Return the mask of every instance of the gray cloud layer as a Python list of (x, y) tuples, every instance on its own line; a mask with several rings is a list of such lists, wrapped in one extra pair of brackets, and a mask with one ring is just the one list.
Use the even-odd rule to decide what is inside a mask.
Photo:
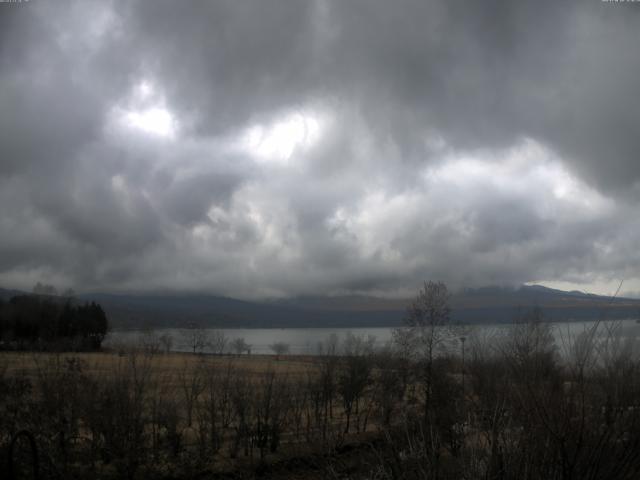
[(0, 282), (8, 286), (29, 286), (40, 280), (87, 289), (139, 289), (198, 290), (245, 297), (345, 292), (406, 293), (424, 278), (442, 278), (455, 286), (536, 281), (577, 284), (597, 290), (622, 277), (639, 290), (640, 190), (640, 100), (637, 91), (640, 63), (635, 47), (640, 39), (640, 6), (631, 3), (573, 2), (315, 1), (303, 2), (37, 2), (0, 5)]

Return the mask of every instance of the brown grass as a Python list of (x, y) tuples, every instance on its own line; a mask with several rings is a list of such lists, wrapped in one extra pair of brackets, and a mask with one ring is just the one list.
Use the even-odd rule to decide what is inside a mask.
[(11, 376), (18, 375), (35, 376), (39, 367), (53, 361), (62, 361), (66, 359), (79, 358), (88, 374), (107, 374), (115, 371), (130, 360), (130, 355), (136, 355), (138, 361), (149, 361), (153, 371), (168, 374), (181, 372), (187, 367), (206, 367), (216, 368), (226, 367), (231, 363), (234, 368), (245, 373), (259, 375), (270, 371), (295, 377), (306, 374), (314, 368), (316, 363), (311, 356), (282, 356), (278, 358), (274, 355), (214, 355), (183, 353), (177, 353), (146, 355), (140, 353), (122, 354), (107, 352), (54, 353), (32, 352), (0, 352), (0, 366), (6, 368), (5, 373)]

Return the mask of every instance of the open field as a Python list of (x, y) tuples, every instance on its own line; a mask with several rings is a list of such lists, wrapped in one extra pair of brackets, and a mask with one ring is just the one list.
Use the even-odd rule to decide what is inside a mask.
[[(370, 438), (373, 427), (372, 419), (374, 406), (371, 396), (365, 404), (362, 390), (356, 393), (346, 406), (338, 400), (337, 373), (343, 360), (337, 357), (246, 355), (163, 354), (132, 350), (126, 353), (104, 352), (78, 353), (0, 352), (0, 369), (5, 395), (0, 404), (5, 419), (1, 436), (5, 448), (12, 435), (21, 430), (30, 431), (38, 440), (39, 456), (48, 460), (39, 467), (56, 476), (62, 463), (65, 474), (80, 477), (90, 471), (108, 478), (144, 476), (186, 475), (195, 469), (217, 475), (226, 472), (251, 472), (258, 468), (285, 468), (287, 479), (292, 473), (289, 463), (303, 457), (303, 465), (330, 449)], [(67, 438), (69, 443), (61, 452), (53, 439)], [(89, 457), (97, 450), (103, 450), (96, 459)], [(147, 456), (158, 460), (149, 465)], [(348, 448), (345, 459), (351, 461)], [(25, 461), (29, 469), (28, 454)]]
[(142, 349), (123, 352), (75, 353), (0, 352), (0, 462), (8, 466), (11, 459), (16, 478), (32, 478), (36, 468), (39, 478), (157, 479), (214, 478), (325, 478), (382, 479), (462, 478), (597, 479), (636, 479), (640, 473), (640, 361), (632, 348), (634, 339), (594, 335), (574, 338), (569, 356), (559, 356), (549, 325), (533, 321), (515, 326), (497, 345), (474, 337), (467, 338), (466, 364), (459, 357), (429, 355), (427, 339), (436, 342), (439, 330), (424, 329), (412, 353), (401, 350), (382, 352), (369, 349), (365, 340), (354, 338), (347, 355), (294, 356), (177, 354)]
[[(275, 371), (293, 377), (298, 377), (312, 371), (317, 364), (317, 359), (313, 356), (303, 356), (285, 355), (278, 357), (274, 355), (217, 355), (177, 353), (149, 355), (151, 372), (161, 374), (177, 374), (185, 368), (194, 368), (198, 367), (216, 369), (225, 368), (230, 365), (246, 374), (259, 375), (269, 371)], [(79, 360), (86, 368), (88, 373), (99, 376), (108, 375), (122, 368), (131, 358), (130, 354), (121, 355), (113, 352), (86, 352), (53, 354), (37, 352), (0, 352), (0, 368), (4, 368), (6, 375), (25, 375), (29, 377), (35, 377), (42, 366), (52, 362), (64, 362), (70, 359)], [(137, 353), (136, 358), (146, 358)]]

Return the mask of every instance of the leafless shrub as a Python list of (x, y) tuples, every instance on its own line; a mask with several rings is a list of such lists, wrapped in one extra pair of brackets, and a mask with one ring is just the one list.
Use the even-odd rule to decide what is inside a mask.
[(189, 361), (185, 359), (178, 376), (179, 383), (186, 415), (186, 423), (187, 427), (191, 427), (193, 422), (193, 413), (200, 396), (205, 391), (204, 365), (201, 361), (194, 367)]
[(138, 337), (138, 347), (144, 352), (148, 354), (155, 354), (160, 352), (162, 345), (159, 337), (155, 331), (151, 330), (144, 330)]
[(204, 349), (209, 345), (210, 341), (209, 331), (206, 329), (195, 324), (191, 324), (188, 328), (182, 330), (182, 335), (185, 345), (194, 353), (203, 353)]
[(240, 355), (246, 352), (250, 352), (251, 345), (247, 344), (244, 338), (237, 338), (232, 341), (231, 342), (230, 346), (232, 350), (233, 351), (238, 355)]
[(255, 416), (252, 434), (254, 443), (259, 449), (260, 458), (264, 458), (267, 450), (273, 453), (278, 449), (283, 431), (286, 424), (290, 404), (288, 396), (289, 392), (286, 379), (280, 377), (273, 371), (268, 371), (262, 376), (253, 398), (254, 403), (253, 410)]
[(242, 448), (245, 456), (249, 456), (251, 452), (251, 434), (253, 415), (251, 398), (252, 396), (252, 387), (245, 376), (237, 376), (233, 383), (231, 393), (231, 402), (233, 409), (234, 422), (232, 426), (234, 430), (233, 438), (229, 453), (231, 458), (236, 458)]
[(277, 357), (279, 360), (280, 356), (284, 355), (288, 353), (290, 349), (290, 345), (288, 343), (284, 342), (275, 342), (269, 347), (274, 353)]
[(227, 345), (229, 342), (229, 340), (222, 330), (211, 330), (209, 336), (208, 345), (213, 353), (218, 355), (222, 355), (226, 350)]
[(108, 464), (113, 464), (122, 478), (133, 478), (146, 457), (148, 450), (146, 425), (148, 421), (147, 410), (148, 393), (147, 388), (150, 377), (151, 358), (130, 354), (119, 362), (113, 374), (90, 380), (90, 384), (86, 390), (84, 418), (92, 443), (92, 450), (100, 453), (101, 460)]
[(203, 386), (202, 399), (198, 404), (197, 414), (198, 418), (200, 451), (202, 455), (213, 454), (217, 453), (222, 446), (225, 434), (233, 421), (234, 415), (232, 400), (232, 383), (237, 373), (231, 361), (222, 368), (208, 368), (203, 371), (204, 382)]
[(174, 341), (173, 336), (165, 332), (165, 333), (161, 334), (158, 338), (159, 341), (162, 349), (165, 354), (168, 354), (172, 349)]
[[(371, 382), (371, 373), (373, 365), (371, 358), (371, 352), (373, 341), (367, 342), (349, 334), (345, 343), (346, 347), (345, 349), (346, 355), (339, 371), (337, 383), (337, 390), (341, 396), (346, 420), (344, 430), (347, 434), (350, 430), (352, 414), (359, 415), (360, 411), (361, 401), (364, 397), (365, 391)], [(356, 422), (356, 431), (360, 429), (359, 422)]]

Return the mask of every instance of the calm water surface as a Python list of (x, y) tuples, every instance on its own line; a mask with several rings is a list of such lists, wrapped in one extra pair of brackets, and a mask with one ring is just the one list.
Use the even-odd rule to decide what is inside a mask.
[[(273, 353), (269, 346), (277, 342), (283, 342), (289, 344), (291, 354), (318, 354), (318, 344), (325, 342), (334, 334), (341, 342), (350, 334), (363, 337), (374, 336), (376, 347), (383, 347), (391, 341), (394, 327), (384, 327), (380, 328), (310, 328), (256, 329), (206, 329), (222, 331), (229, 340), (243, 338), (251, 347), (251, 353), (260, 354)], [(597, 337), (603, 337), (612, 332), (624, 339), (640, 339), (640, 324), (634, 319), (627, 320), (599, 322), (596, 332)], [(561, 351), (580, 334), (595, 326), (595, 322), (568, 322), (551, 324), (556, 343)], [(454, 335), (482, 339), (484, 343), (489, 343), (503, 335), (513, 326), (510, 325), (475, 325), (458, 327)], [(150, 332), (133, 331), (114, 331), (109, 333), (103, 344), (108, 347), (116, 347), (120, 345), (134, 345)], [(190, 351), (184, 329), (153, 329), (152, 334), (156, 336), (167, 334), (171, 336), (173, 341), (172, 351)]]

